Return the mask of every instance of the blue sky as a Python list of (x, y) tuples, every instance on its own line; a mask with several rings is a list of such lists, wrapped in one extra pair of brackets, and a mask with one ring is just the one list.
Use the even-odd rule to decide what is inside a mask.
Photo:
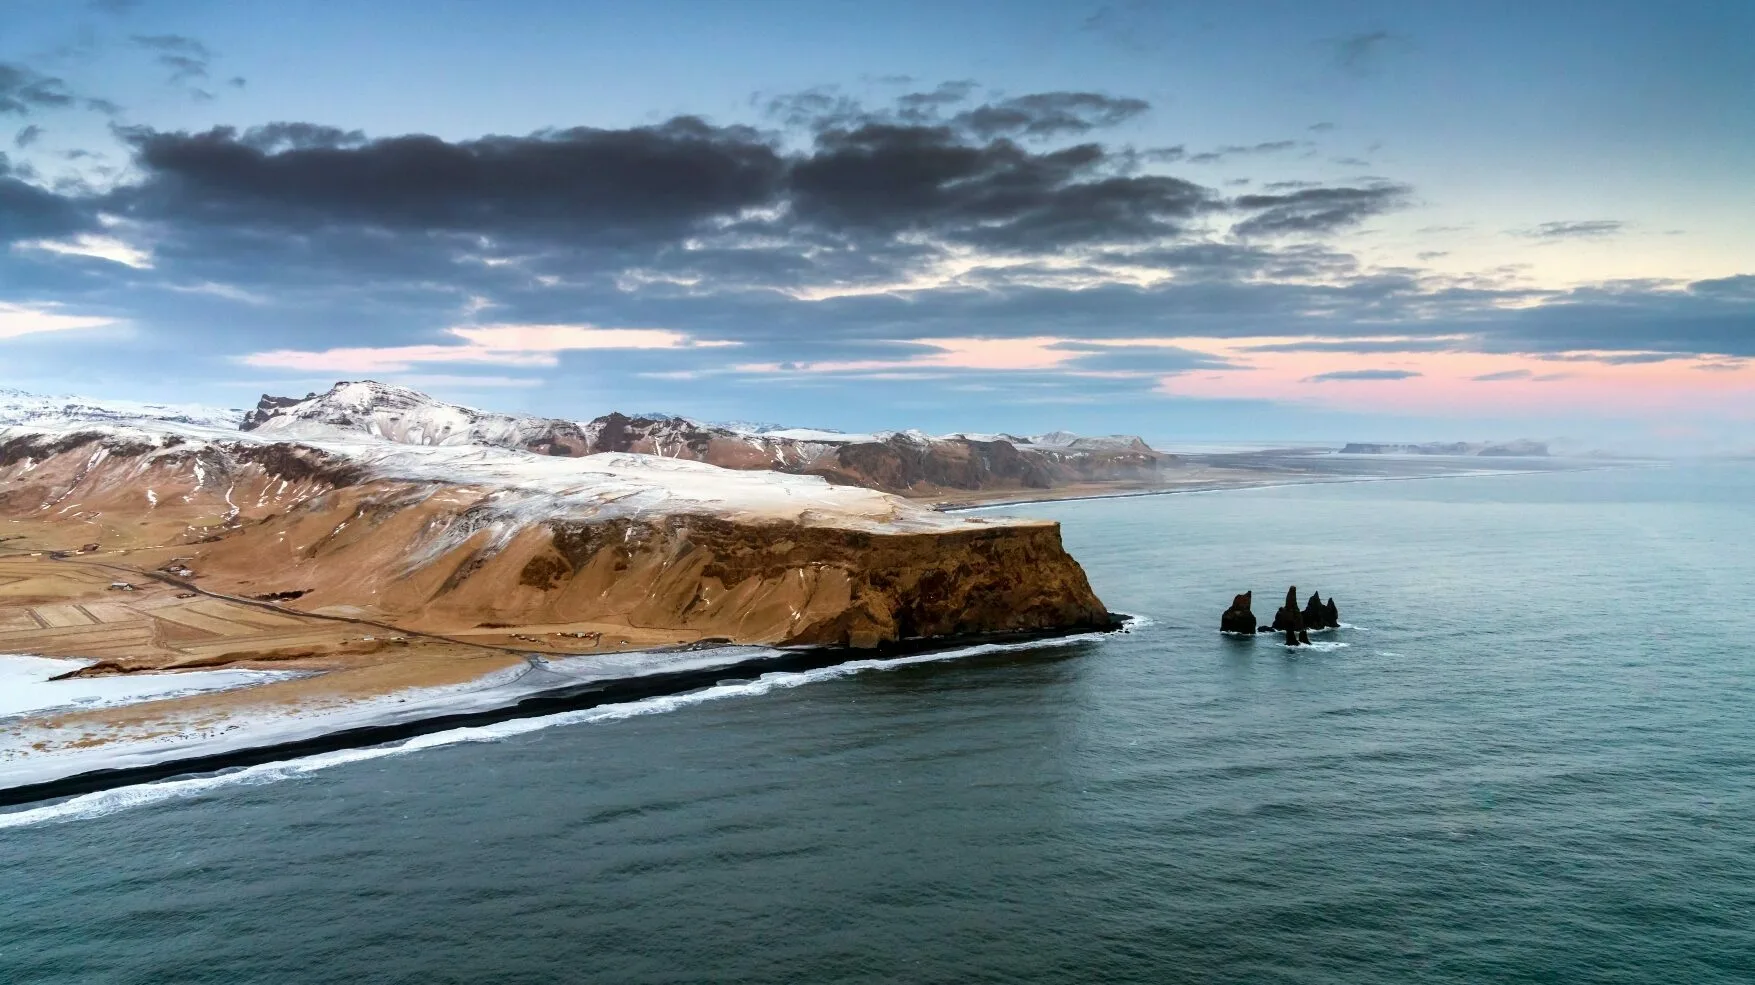
[(495, 408), (587, 417), (613, 408), (841, 427), (1131, 431), (1164, 441), (1564, 436), (1631, 447), (1743, 448), (1755, 405), (1755, 107), (1755, 7), (1745, 3), (726, 3), (396, 2), (328, 4), (9, 1), (0, 48), (0, 386), (237, 404), (370, 375)]

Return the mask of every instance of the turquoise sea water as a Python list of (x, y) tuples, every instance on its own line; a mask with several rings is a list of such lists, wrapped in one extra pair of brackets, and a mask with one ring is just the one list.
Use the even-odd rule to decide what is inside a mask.
[[(647, 712), (334, 765), (270, 782), (215, 784), (198, 793), (0, 829), (0, 981), (25, 983), (466, 982), (1755, 982), (1755, 514), (1755, 469), (1728, 466), (1330, 485), (1048, 505), (1026, 511), (1056, 518), (1110, 608), (1149, 616), (1148, 626), (1099, 641), (973, 656), (632, 709)], [(1216, 621), (1234, 593), (1252, 587), (1264, 618), (1288, 583), (1337, 595), (1345, 628), (1306, 651), (1219, 637)]]

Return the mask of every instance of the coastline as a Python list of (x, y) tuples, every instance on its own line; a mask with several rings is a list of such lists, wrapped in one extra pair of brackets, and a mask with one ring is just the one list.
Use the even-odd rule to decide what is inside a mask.
[[(1126, 631), (1126, 620), (1108, 627), (915, 639), (864, 651), (839, 646), (787, 648), (708, 645), (637, 645), (621, 651), (570, 655), (528, 647), (476, 646), (495, 653), (443, 677), (427, 675), (413, 665), (396, 675), (401, 684), (380, 680), (322, 673), (306, 674), (300, 696), (270, 699), (255, 686), (92, 709), (47, 708), (11, 719), (11, 749), (0, 748), (8, 785), (0, 788), (0, 806), (15, 806), (194, 774), (235, 771), (294, 758), (409, 741), (423, 735), (695, 693), (740, 677), (799, 674), (924, 657), (943, 660), (974, 647), (1056, 645), (1096, 633)], [(1246, 455), (1252, 467), (1212, 469), (1188, 482), (1163, 488), (1046, 490), (1043, 496), (945, 504), (934, 508), (954, 512), (1023, 507), (1039, 503), (1128, 498), (1319, 484), (1650, 467), (1657, 463), (1552, 462), (1546, 468), (1468, 468), (1456, 463), (1323, 460), (1346, 471), (1274, 467), (1282, 459), (1308, 465), (1314, 455)], [(44, 724), (63, 727), (57, 749), (41, 743)], [(1377, 474), (1360, 474), (1360, 464), (1375, 467)], [(299, 660), (278, 665), (301, 670)]]
[[(395, 709), (382, 700), (328, 715), (261, 717), (230, 725), (247, 733), (230, 739), (198, 737), (178, 743), (147, 736), (94, 745), (78, 752), (12, 758), (9, 772), (25, 780), (0, 787), (0, 807), (18, 807), (156, 781), (203, 777), (327, 753), (386, 746), (440, 733), (700, 693), (716, 688), (826, 671), (854, 672), (997, 651), (1073, 645), (1110, 633), (1131, 631), (1139, 618), (1112, 612), (1110, 626), (1064, 630), (984, 633), (901, 641), (872, 649), (832, 646), (786, 648), (725, 647), (708, 650), (645, 651), (646, 656), (698, 654), (676, 666), (616, 677), (571, 674), (577, 661), (549, 661), (531, 653), (516, 676), (488, 675), (484, 686), (430, 696), (410, 709)], [(10, 814), (0, 811), (0, 827)], [(257, 741), (249, 741), (252, 723)]]

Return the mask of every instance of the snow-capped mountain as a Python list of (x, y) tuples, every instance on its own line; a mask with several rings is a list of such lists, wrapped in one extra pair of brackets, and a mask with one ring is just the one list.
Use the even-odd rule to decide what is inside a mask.
[(265, 395), (249, 413), (60, 400), (47, 418), (47, 397), (12, 403), (39, 416), (11, 418), (13, 424), (48, 419), (156, 419), (253, 431), (261, 437), (297, 441), (367, 437), (404, 445), (495, 447), (548, 456), (573, 457), (606, 453), (633, 453), (700, 462), (737, 470), (762, 470), (823, 476), (834, 483), (926, 496), (946, 490), (1041, 489), (1078, 482), (1150, 479), (1175, 460), (1131, 436), (1085, 437), (1064, 432), (1027, 437), (965, 433), (937, 436), (915, 430), (856, 433), (763, 424), (712, 424), (660, 414), (634, 416), (612, 413), (584, 421), (501, 414), (443, 402), (419, 391), (374, 381), (349, 381), (302, 398)]
[(212, 427), (235, 428), (244, 415), (244, 410), (196, 405), (165, 405), (117, 400), (102, 400), (73, 396), (46, 396), (8, 388), (0, 388), (0, 425), (18, 425), (60, 421), (101, 421), (120, 422), (140, 420), (152, 420)]
[(441, 402), (423, 393), (403, 387), (370, 381), (340, 382), (325, 393), (296, 398), (263, 395), (256, 408), (243, 418), (240, 429), (290, 437), (320, 437), (327, 431), (361, 432), (397, 443), (423, 445), (477, 445), (528, 450), (544, 454), (587, 455), (588, 442), (577, 423), (493, 413)]

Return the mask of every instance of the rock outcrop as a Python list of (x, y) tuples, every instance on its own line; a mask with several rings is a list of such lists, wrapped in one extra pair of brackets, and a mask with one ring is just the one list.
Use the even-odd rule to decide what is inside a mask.
[(1289, 646), (1306, 645), (1310, 642), (1306, 625), (1297, 600), (1296, 587), (1292, 586), (1288, 589), (1284, 605), (1277, 611), (1272, 627), (1273, 631), (1285, 633), (1285, 643)]
[(1305, 630), (1318, 630), (1339, 628), (1338, 608), (1332, 598), (1325, 603), (1320, 597), (1319, 593), (1313, 591), (1302, 614)]
[(1252, 599), (1252, 592), (1246, 592), (1235, 596), (1231, 607), (1221, 616), (1221, 632), (1245, 635), (1256, 635), (1258, 625), (1251, 609)]

